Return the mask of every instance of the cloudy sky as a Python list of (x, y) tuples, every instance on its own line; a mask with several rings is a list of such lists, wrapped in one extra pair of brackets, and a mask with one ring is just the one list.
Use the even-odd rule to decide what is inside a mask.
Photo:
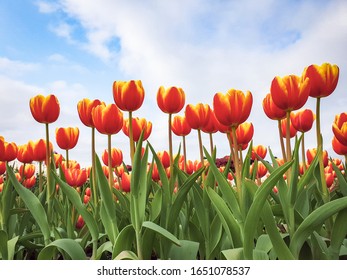
[[(38, 94), (55, 94), (60, 101), (61, 113), (58, 121), (51, 125), (51, 139), (55, 145), (54, 132), (56, 127), (78, 126), (80, 130), (79, 143), (69, 156), (88, 166), (90, 155), (90, 130), (84, 127), (78, 117), (76, 106), (81, 98), (99, 99), (109, 103), (113, 102), (112, 83), (116, 80), (142, 80), (145, 91), (145, 100), (142, 108), (133, 114), (138, 117), (144, 117), (153, 123), (153, 130), (149, 140), (157, 151), (168, 149), (167, 138), (167, 116), (160, 111), (156, 104), (156, 94), (159, 86), (181, 86), (186, 94), (186, 104), (207, 103), (211, 105), (214, 94), (233, 88), (252, 92), (254, 101), (252, 112), (248, 120), (255, 125), (254, 144), (262, 144), (271, 147), (275, 154), (279, 154), (279, 148), (276, 122), (269, 120), (263, 112), (261, 102), (269, 90), (273, 77), (292, 74), (301, 75), (305, 66), (327, 62), (340, 66), (340, 77), (338, 86), (331, 96), (322, 100), (322, 127), (325, 147), (331, 156), (336, 156), (330, 147), (332, 136), (331, 125), (336, 114), (347, 111), (347, 1), (341, 0), (243, 0), (180, 0), (176, 1), (106, 0), (30, 0), (10, 1), (0, 0), (0, 134), (8, 141), (21, 144), (44, 137), (44, 125), (34, 122), (29, 109), (29, 98)], [(188, 137), (188, 159), (198, 159), (197, 134), (194, 130)], [(113, 146), (121, 148), (128, 160), (128, 138), (121, 132), (111, 138)], [(214, 138), (219, 157), (229, 153), (228, 144), (224, 135), (218, 133)], [(97, 150), (99, 154), (106, 146), (106, 136), (97, 134)], [(307, 148), (316, 147), (314, 128), (307, 136)], [(314, 109), (315, 100), (310, 100), (305, 107)], [(176, 150), (181, 139), (175, 137), (174, 144)], [(209, 146), (208, 137), (203, 137), (204, 145)]]

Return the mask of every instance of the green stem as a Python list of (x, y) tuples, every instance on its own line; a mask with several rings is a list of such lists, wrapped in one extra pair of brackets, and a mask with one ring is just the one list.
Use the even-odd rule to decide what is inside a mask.
[(173, 153), (172, 136), (172, 131), (171, 127), (172, 115), (173, 114), (169, 113), (168, 124), (168, 131), (169, 149), (170, 165), (170, 178), (172, 177), (173, 167)]
[(323, 157), (323, 139), (321, 134), (320, 121), (320, 102), (321, 98), (317, 97), (316, 108), (316, 127), (317, 147), (317, 151), (319, 159), (319, 167), (320, 171), (322, 198), (325, 203), (329, 201), (330, 200), (329, 196), (329, 192), (327, 186), (325, 178), (324, 170)]
[(66, 168), (69, 168), (69, 151), (67, 148), (66, 153)]
[(209, 133), (210, 146), (210, 150), (211, 156), (213, 155), (214, 145), (213, 141), (213, 137), (212, 133)]
[(301, 145), (302, 151), (302, 157), (303, 169), (303, 173), (305, 173), (307, 168), (306, 167), (306, 160), (305, 156), (306, 158), (305, 151), (305, 144), (304, 140), (305, 135), (306, 134), (302, 133), (302, 141)]
[(96, 180), (96, 161), (95, 142), (95, 127), (92, 127), (92, 131), (91, 129), (92, 135), (91, 134), (92, 140), (92, 144), (91, 142), (92, 150), (92, 189), (92, 193), (94, 201), (94, 206), (96, 209), (98, 202), (98, 198)]
[(42, 161), (40, 161), (39, 164), (39, 193), (42, 193), (43, 190), (42, 185)]
[[(201, 131), (200, 129), (196, 130), (198, 131), (198, 138), (199, 144), (200, 158), (202, 166), (202, 167), (206, 166), (204, 164), (203, 147), (202, 142)], [(204, 173), (203, 174), (204, 176)]]
[(111, 148), (111, 134), (108, 134), (108, 162), (109, 178), (109, 186), (112, 194), (114, 182), (113, 175), (112, 161)]
[(129, 111), (129, 131), (130, 147), (130, 153), (131, 163), (133, 166), (133, 161), (135, 150), (135, 146), (133, 136), (133, 132), (132, 117), (132, 113), (133, 112)]
[(53, 186), (51, 183), (51, 154), (50, 149), (49, 130), (49, 124), (47, 123), (45, 124), (46, 136), (46, 159), (47, 175), (46, 173), (47, 181), (46, 186), (47, 190), (46, 194), (47, 200), (47, 211), (48, 221), (52, 221), (52, 211), (53, 211), (52, 207), (53, 191), (54, 193)]
[[(290, 111), (287, 111), (286, 114), (286, 146), (287, 158), (286, 156), (287, 161), (291, 161), (292, 158), (291, 151), (290, 132), (290, 121), (291, 123), (290, 116)], [(291, 177), (290, 179), (291, 173), (291, 168), (289, 168), (287, 172), (287, 182), (289, 187), (290, 183)]]
[(282, 135), (281, 122), (281, 120), (278, 120), (278, 127), (280, 142), (281, 147), (282, 155), (284, 162), (287, 162), (286, 152), (285, 150), (284, 143)]
[(236, 188), (238, 192), (239, 198), (240, 204), (242, 200), (242, 194), (241, 179), (241, 175), (240, 162), (238, 154), (238, 148), (236, 132), (236, 127), (234, 126), (232, 126), (232, 134), (233, 152), (233, 158), (235, 170), (235, 174), (236, 176), (235, 180)]
[(187, 172), (187, 158), (186, 145), (185, 136), (182, 136), (183, 140), (183, 147), (184, 163), (184, 171)]

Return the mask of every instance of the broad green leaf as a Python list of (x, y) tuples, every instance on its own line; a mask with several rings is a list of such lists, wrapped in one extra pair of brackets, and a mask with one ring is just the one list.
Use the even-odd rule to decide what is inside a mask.
[(226, 260), (244, 260), (243, 248), (235, 248), (233, 249), (223, 250), (222, 253), (224, 256)]
[(129, 224), (121, 230), (118, 236), (114, 245), (112, 254), (113, 258), (117, 257), (122, 251), (130, 251), (135, 241), (135, 232), (134, 228), (132, 224)]
[(52, 242), (43, 249), (41, 251), (38, 256), (38, 260), (51, 260), (55, 258), (56, 258), (56, 249), (59, 249), (65, 251), (69, 256), (72, 260), (85, 260), (86, 256), (84, 251), (80, 245), (80, 244), (75, 241), (76, 240), (68, 239), (59, 239)]
[(155, 193), (150, 206), (151, 206), (151, 211), (150, 220), (154, 222), (159, 216), (161, 211), (162, 205), (162, 189), (158, 189)]
[(15, 237), (9, 240), (8, 240), (7, 244), (8, 248), (8, 258), (9, 260), (13, 260), (14, 259), (15, 251), (16, 246), (19, 238), (19, 236), (15, 236)]
[(0, 251), (2, 259), (3, 260), (8, 260), (8, 244), (7, 246), (8, 241), (8, 237), (7, 233), (3, 230), (0, 230)]
[(330, 218), (335, 214), (344, 209), (347, 208), (347, 197), (343, 197), (327, 203), (314, 210), (311, 214), (307, 216), (304, 220), (299, 226), (293, 236), (290, 244), (290, 248), (294, 256), (298, 256), (301, 248), (304, 243), (309, 236), (323, 224), (326, 220)]
[(98, 249), (97, 248), (97, 252), (95, 260), (100, 260), (101, 257), (104, 252), (107, 252), (112, 253), (112, 243), (109, 241), (105, 241), (107, 242), (102, 243)]
[(114, 258), (114, 260), (126, 260), (124, 259), (131, 260), (138, 260), (138, 258), (137, 256), (134, 252), (130, 251), (122, 251), (119, 255)]
[(335, 172), (338, 180), (339, 188), (340, 192), (344, 195), (342, 196), (347, 196), (347, 181), (345, 177), (342, 173), (340, 169), (336, 166), (336, 165), (332, 160), (332, 165)]
[(144, 227), (150, 229), (155, 232), (159, 234), (163, 237), (164, 237), (168, 240), (169, 240), (178, 246), (180, 246), (180, 241), (171, 233), (165, 229), (158, 225), (154, 223), (149, 221), (145, 221), (142, 225)]
[(173, 245), (171, 247), (168, 256), (169, 259), (174, 260), (196, 260), (198, 251), (199, 249), (199, 243), (197, 242), (192, 241), (188, 240), (179, 240), (181, 246), (177, 246)]
[(330, 246), (329, 248), (330, 258), (333, 259), (338, 259), (339, 257), (340, 249), (346, 237), (347, 233), (347, 209), (343, 209), (345, 210), (340, 211), (337, 216), (336, 218), (332, 229)]
[(264, 251), (268, 253), (272, 248), (273, 246), (271, 242), (271, 240), (268, 234), (264, 234), (260, 236), (259, 236), (257, 240), (255, 249), (262, 251)]
[(256, 228), (262, 212), (265, 203), (269, 195), (273, 188), (286, 171), (288, 170), (292, 163), (292, 161), (286, 163), (279, 167), (271, 173), (269, 177), (264, 181), (260, 188), (258, 188), (254, 196), (253, 202), (247, 214), (244, 226), (244, 255), (246, 259), (252, 259), (253, 255), (252, 256), (253, 248), (253, 242), (256, 231)]
[(256, 260), (269, 260), (269, 257), (267, 252), (262, 250), (254, 249), (253, 252), (253, 259)]
[(7, 165), (7, 173), (16, 191), (24, 202), (39, 226), (44, 236), (45, 245), (49, 244), (50, 240), (50, 229), (45, 210), (39, 200), (31, 191), (20, 184), (17, 179), (12, 169)]
[(237, 221), (225, 202), (212, 188), (206, 188), (206, 191), (214, 207), (215, 208), (224, 228), (229, 237), (232, 241), (234, 245), (234, 247), (238, 247), (242, 246), (242, 242), (241, 231), (240, 227)]

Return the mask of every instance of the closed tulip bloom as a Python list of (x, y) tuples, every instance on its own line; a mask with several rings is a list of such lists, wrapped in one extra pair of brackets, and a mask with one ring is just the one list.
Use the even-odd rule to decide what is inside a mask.
[(94, 124), (92, 116), (92, 110), (97, 106), (105, 103), (97, 99), (93, 100), (87, 99), (89, 98), (84, 98), (78, 102), (77, 107), (79, 117), (83, 124), (88, 127), (95, 127)]
[[(33, 160), (36, 161), (40, 162), (45, 161), (46, 157), (46, 141), (43, 139), (39, 139), (38, 141), (34, 142), (33, 147)], [(50, 143), (50, 149), (52, 152), (53, 148), (52, 143)]]
[(329, 96), (335, 89), (337, 85), (339, 77), (339, 67), (336, 65), (332, 65), (328, 63), (324, 63), (321, 65), (311, 65), (305, 68), (303, 74), (304, 77), (309, 77), (311, 86), (310, 92), (309, 96), (316, 98)]
[(305, 109), (297, 112), (293, 112), (290, 116), (291, 122), (294, 128), (299, 131), (303, 133), (307, 132), (308, 131), (312, 128), (313, 123), (315, 119), (315, 116), (311, 109)]
[(0, 155), (4, 154), (5, 150), (4, 144), (5, 142), (4, 137), (0, 136)]
[(186, 136), (191, 132), (191, 128), (188, 122), (185, 117), (186, 116), (175, 116), (172, 121), (171, 126), (172, 131), (175, 135), (180, 136)]
[(251, 156), (252, 160), (254, 160), (258, 157), (255, 156), (257, 155), (261, 158), (264, 159), (266, 156), (267, 152), (267, 148), (265, 146), (261, 145), (256, 145), (252, 146), (252, 152)]
[(28, 178), (32, 177), (35, 173), (35, 165), (33, 164), (22, 164), (19, 168), (19, 174), (20, 174), (22, 178)]
[(79, 136), (79, 129), (76, 127), (67, 127), (65, 128), (61, 127), (56, 129), (55, 133), (57, 145), (62, 149), (65, 150), (69, 150), (74, 148), (77, 144)]
[[(2, 175), (6, 172), (6, 162), (2, 161), (0, 161), (0, 175)], [(1, 181), (0, 183), (2, 183)], [(0, 177), (1, 179), (1, 176)]]
[[(121, 150), (116, 148), (112, 148), (111, 151), (111, 158), (112, 162), (111, 164), (112, 168), (118, 167), (118, 166), (122, 165), (123, 161), (123, 155)], [(102, 160), (105, 165), (108, 166), (108, 150), (104, 150), (104, 151), (102, 155)]]
[(138, 110), (141, 106), (144, 100), (144, 96), (145, 94), (144, 89), (140, 80), (132, 80), (127, 82), (123, 81), (115, 81), (113, 84), (113, 94), (114, 100), (116, 104), (121, 110), (130, 112)]
[(168, 168), (170, 165), (170, 157), (168, 152), (167, 151), (159, 152), (161, 151), (157, 152), (157, 155), (164, 167), (164, 168)]
[(60, 107), (59, 102), (55, 95), (49, 95), (45, 97), (46, 96), (40, 95), (38, 95), (30, 99), (30, 108), (32, 115), (37, 122), (42, 123), (51, 123), (55, 122), (58, 118), (60, 113)]
[(23, 186), (29, 189), (33, 188), (35, 186), (36, 182), (36, 178), (35, 176), (31, 176), (33, 177), (26, 178), (23, 180), (22, 181)]
[[(311, 148), (313, 149), (309, 149), (306, 151), (306, 155), (308, 164), (312, 164), (311, 163), (315, 157), (317, 153), (317, 149), (315, 148)], [(323, 150), (323, 164), (325, 168), (327, 166), (329, 161), (328, 156), (328, 154), (326, 150)]]
[(310, 82), (309, 78), (304, 78), (294, 75), (287, 75), (289, 76), (280, 77), (276, 76), (271, 83), (271, 87), (270, 92), (274, 103), (281, 109), (286, 111), (290, 111), (297, 110), (303, 107), (307, 100), (309, 96), (310, 92)]
[(332, 126), (332, 129), (335, 136), (338, 140), (338, 141), (347, 146), (347, 113), (343, 112), (343, 113), (336, 115)]
[(157, 93), (157, 103), (160, 109), (165, 113), (172, 114), (177, 113), (181, 111), (185, 103), (185, 94), (182, 88), (179, 88), (174, 86), (166, 89), (162, 86), (161, 85)]
[(226, 94), (218, 93), (214, 95), (213, 103), (213, 107), (217, 120), (223, 125), (230, 127), (234, 126), (236, 127), (240, 124), (246, 121), (250, 114), (252, 106), (253, 100), (252, 94), (248, 90), (245, 94), (240, 90), (230, 89)]
[(95, 127), (101, 134), (105, 134), (110, 135), (118, 133), (122, 128), (123, 124), (123, 115), (122, 113), (115, 104), (111, 104), (107, 105), (102, 104), (95, 107), (92, 112), (92, 116)]
[(77, 187), (81, 187), (87, 180), (87, 173), (86, 169), (68, 168), (64, 170), (66, 181), (69, 185), (76, 188)]
[(207, 125), (202, 128), (202, 131), (206, 133), (215, 133), (219, 131), (220, 124), (215, 115), (214, 111), (212, 109), (211, 111), (211, 115), (207, 124)]
[[(150, 135), (152, 131), (152, 123), (144, 118), (140, 118), (136, 117), (137, 118), (132, 118), (133, 135), (133, 139), (136, 143), (138, 141), (141, 135), (142, 131), (144, 131), (143, 140), (147, 140)], [(129, 137), (129, 119), (125, 119), (123, 125), (122, 130), (125, 135)]]
[(254, 127), (252, 123), (248, 122), (244, 122), (237, 127), (236, 132), (237, 144), (241, 146), (246, 145), (252, 140), (254, 132)]
[(30, 143), (18, 146), (17, 157), (18, 160), (23, 163), (31, 163), (34, 159), (33, 146), (33, 142), (31, 141)]
[(195, 105), (188, 104), (186, 107), (185, 113), (185, 117), (189, 124), (191, 128), (196, 129), (201, 129), (205, 126), (206, 126), (209, 120), (211, 114), (211, 110), (210, 105), (206, 104), (199, 103)]
[(4, 149), (3, 153), (0, 154), (0, 161), (10, 162), (11, 161), (15, 159), (16, 159), (17, 155), (18, 149), (17, 145), (13, 142), (9, 143), (8, 142), (4, 142)]
[(122, 189), (123, 191), (128, 193), (129, 191), (130, 193), (131, 185), (131, 174), (124, 172), (121, 176), (121, 181)]
[(280, 120), (286, 117), (286, 111), (281, 109), (273, 102), (272, 96), (269, 92), (264, 99), (262, 103), (263, 109), (268, 118), (272, 119), (273, 120)]
[(347, 146), (342, 144), (334, 135), (332, 142), (332, 147), (336, 154), (341, 155), (347, 155)]
[[(284, 138), (286, 137), (287, 123), (287, 119), (282, 119), (281, 122), (281, 127), (282, 137)], [(297, 132), (297, 131), (293, 125), (291, 121), (290, 123), (290, 138), (292, 138), (296, 136)]]

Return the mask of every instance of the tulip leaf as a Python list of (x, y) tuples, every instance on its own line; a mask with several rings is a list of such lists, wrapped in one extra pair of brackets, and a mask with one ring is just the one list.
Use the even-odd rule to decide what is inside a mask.
[(142, 225), (142, 226), (151, 230), (159, 234), (163, 237), (175, 244), (175, 245), (180, 246), (181, 244), (179, 240), (171, 233), (162, 227), (154, 223), (149, 221), (145, 221)]
[(44, 237), (45, 245), (49, 244), (50, 240), (50, 229), (46, 213), (42, 205), (37, 197), (28, 189), (19, 183), (12, 169), (7, 165), (7, 173), (16, 191), (30, 211), (35, 220), (40, 228)]
[(133, 249), (132, 248), (133, 243), (135, 240), (135, 232), (134, 228), (132, 224), (130, 224), (128, 225), (122, 229), (117, 237), (113, 250), (112, 254), (113, 258), (117, 257), (122, 251), (125, 251)]
[(122, 251), (121, 253), (114, 258), (114, 260), (138, 260), (138, 258), (136, 254), (134, 252), (130, 251)]
[(197, 242), (192, 241), (188, 240), (179, 240), (181, 246), (176, 246), (172, 245), (169, 252), (168, 256), (170, 260), (194, 260), (197, 258), (197, 254), (199, 249), (199, 243)]
[(67, 253), (69, 257), (73, 260), (86, 260), (86, 256), (84, 251), (80, 245), (79, 243), (72, 239), (57, 239), (42, 249), (38, 256), (38, 260), (51, 260), (55, 258), (56, 258), (56, 249), (62, 250)]
[(7, 232), (3, 231), (5, 230), (0, 230), (0, 247), (1, 259), (4, 260), (8, 260), (8, 237)]

